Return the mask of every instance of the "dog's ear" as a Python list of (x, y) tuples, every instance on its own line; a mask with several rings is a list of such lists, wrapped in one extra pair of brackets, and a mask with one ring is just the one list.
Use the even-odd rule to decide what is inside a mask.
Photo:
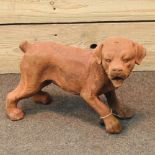
[(136, 48), (136, 62), (135, 60), (136, 64), (140, 65), (141, 62), (146, 55), (146, 50), (143, 46), (136, 43), (135, 42)]
[(95, 49), (94, 54), (98, 64), (101, 64), (102, 60), (102, 49), (104, 45), (102, 44), (104, 43), (99, 43)]

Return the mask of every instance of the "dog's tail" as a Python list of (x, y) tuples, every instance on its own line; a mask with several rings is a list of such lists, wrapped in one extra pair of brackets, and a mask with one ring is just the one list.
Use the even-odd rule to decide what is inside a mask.
[(19, 46), (19, 48), (25, 53), (29, 47), (30, 45), (31, 44), (27, 42), (29, 41), (26, 41), (22, 42)]

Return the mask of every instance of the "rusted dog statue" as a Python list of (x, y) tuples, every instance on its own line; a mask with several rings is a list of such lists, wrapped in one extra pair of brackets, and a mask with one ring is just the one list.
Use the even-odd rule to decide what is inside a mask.
[[(117, 98), (115, 93), (115, 89), (121, 86), (123, 82), (129, 75), (135, 64), (140, 64), (142, 60), (146, 54), (145, 50), (142, 46), (127, 39), (120, 37), (111, 37), (100, 43), (98, 45), (95, 49), (82, 49), (69, 46), (61, 45), (56, 43), (50, 42), (43, 42), (31, 44), (25, 41), (20, 46), (21, 50), (25, 53), (21, 62), (20, 66), (20, 70), (21, 74), (20, 81), (16, 89), (11, 92), (7, 95), (6, 104), (6, 110), (8, 117), (12, 120), (19, 120), (23, 118), (24, 114), (22, 110), (17, 106), (17, 102), (22, 99), (32, 96), (35, 102), (40, 102), (43, 104), (48, 104), (51, 99), (48, 93), (41, 90), (44, 87), (52, 83), (56, 84), (63, 89), (74, 94), (80, 95), (88, 104), (92, 108), (98, 113), (100, 117), (103, 121), (105, 125), (106, 131), (109, 133), (118, 133), (122, 130), (119, 122), (112, 112), (113, 111), (117, 112), (121, 118), (129, 118), (133, 115), (130, 109), (122, 108)], [(112, 110), (100, 100), (98, 96), (104, 93)]]

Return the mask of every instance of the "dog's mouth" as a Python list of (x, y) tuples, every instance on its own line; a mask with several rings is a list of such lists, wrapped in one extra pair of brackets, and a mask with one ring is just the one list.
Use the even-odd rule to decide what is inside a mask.
[(120, 86), (124, 83), (122, 82), (126, 79), (124, 77), (120, 76), (115, 76), (111, 78), (111, 81), (115, 88), (121, 87)]
[(112, 80), (119, 81), (124, 81), (124, 78), (119, 76), (116, 76), (112, 78)]

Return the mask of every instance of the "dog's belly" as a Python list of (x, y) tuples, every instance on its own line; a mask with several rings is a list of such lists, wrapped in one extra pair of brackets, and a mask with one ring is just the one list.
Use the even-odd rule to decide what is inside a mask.
[(76, 85), (73, 83), (69, 83), (66, 85), (65, 83), (61, 83), (57, 81), (52, 81), (53, 83), (61, 88), (65, 91), (69, 92), (73, 94), (78, 95), (80, 94), (81, 88)]

